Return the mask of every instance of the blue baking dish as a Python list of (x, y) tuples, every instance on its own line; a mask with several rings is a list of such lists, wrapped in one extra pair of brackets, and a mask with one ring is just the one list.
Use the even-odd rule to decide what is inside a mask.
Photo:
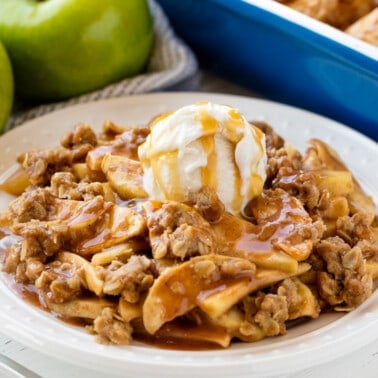
[(194, 49), (202, 63), (217, 70), (238, 82), (274, 100), (284, 102), (316, 112), (337, 120), (358, 130), (378, 141), (378, 48), (369, 45), (334, 28), (293, 10), (272, 0), (159, 0), (177, 33)]

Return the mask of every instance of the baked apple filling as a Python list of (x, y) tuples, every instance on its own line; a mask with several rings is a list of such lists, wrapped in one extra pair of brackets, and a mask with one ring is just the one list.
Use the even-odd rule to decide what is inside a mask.
[[(324, 311), (352, 311), (372, 294), (378, 275), (378, 231), (374, 203), (365, 193), (335, 151), (322, 141), (312, 139), (304, 155), (288, 144), (268, 125), (260, 122), (247, 123), (237, 114), (226, 109), (224, 114), (230, 114), (230, 121), (204, 112), (208, 104), (204, 103), (195, 122), (202, 122), (205, 132), (197, 135), (183, 147), (174, 139), (168, 149), (162, 139), (152, 146), (160, 131), (156, 128), (160, 121), (169, 123), (171, 114), (156, 118), (145, 127), (123, 127), (107, 122), (98, 136), (88, 125), (80, 124), (63, 137), (60, 147), (28, 152), (19, 157), (19, 169), (1, 184), (2, 189), (17, 196), (0, 215), (3, 260), (2, 269), (9, 281), (25, 298), (33, 296), (42, 307), (63, 319), (79, 319), (100, 343), (129, 344), (133, 339), (168, 345), (189, 345), (195, 348), (210, 347), (228, 347), (233, 340), (250, 342), (285, 334), (291, 321), (316, 318)], [(219, 168), (221, 148), (226, 148), (231, 163), (224, 165), (225, 174)], [(239, 148), (250, 148), (243, 140), (256, 141), (256, 151), (240, 154)], [(208, 158), (214, 170), (206, 169), (207, 161), (197, 164), (196, 155)], [(189, 185), (182, 176), (180, 162), (188, 167)], [(144, 177), (146, 170), (159, 170), (156, 177)], [(236, 159), (243, 155), (250, 165)], [(174, 129), (177, 138), (185, 132)], [(180, 156), (181, 146), (188, 155)]]

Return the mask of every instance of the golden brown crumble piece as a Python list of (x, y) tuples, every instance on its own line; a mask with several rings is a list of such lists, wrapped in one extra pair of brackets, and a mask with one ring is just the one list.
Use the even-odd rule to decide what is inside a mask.
[(97, 137), (95, 133), (88, 124), (80, 123), (74, 127), (73, 131), (67, 132), (61, 139), (61, 145), (66, 148), (72, 151), (72, 161), (75, 162), (84, 161), (87, 154), (90, 150), (97, 146)]
[(22, 195), (18, 197), (9, 204), (8, 210), (14, 222), (24, 223), (33, 220), (43, 220), (47, 219), (49, 210), (53, 207), (54, 197), (48, 189), (44, 188), (37, 188), (25, 191)]
[(92, 199), (97, 196), (100, 196), (109, 201), (114, 202), (114, 195), (111, 190), (109, 184), (95, 181), (93, 182), (77, 182), (75, 176), (70, 172), (57, 172), (52, 176), (51, 181), (51, 193), (56, 197), (60, 199), (67, 199), (79, 201), (87, 201)]
[(267, 123), (263, 121), (254, 120), (249, 122), (251, 123), (251, 124), (257, 127), (265, 134), (266, 140), (266, 144), (267, 150), (278, 150), (284, 147), (285, 142), (283, 138), (278, 134), (277, 134), (271, 126)]
[(105, 294), (113, 295), (117, 295), (121, 294), (126, 301), (134, 304), (140, 300), (141, 293), (146, 292), (152, 284), (156, 275), (156, 270), (155, 272), (153, 261), (142, 255), (137, 256), (135, 255), (130, 257), (126, 264), (121, 265), (118, 269), (112, 270), (108, 270), (105, 277), (104, 287), (103, 290)]
[(319, 204), (321, 194), (316, 182), (313, 172), (300, 172), (298, 173), (289, 168), (280, 168), (280, 169), (273, 183), (273, 188), (280, 188), (284, 190), (299, 199), (308, 210), (311, 211), (320, 205)]
[(208, 222), (204, 220), (196, 210), (186, 205), (176, 202), (168, 202), (150, 201), (145, 204), (144, 208), (146, 212), (147, 223), (152, 251), (154, 258), (159, 259), (164, 257), (177, 258), (183, 260), (192, 256), (214, 253), (215, 249), (215, 242), (213, 233)]
[(257, 295), (245, 297), (242, 302), (242, 308), (245, 315), (245, 319), (240, 333), (246, 337), (257, 337), (261, 338), (267, 336), (273, 336), (281, 334), (286, 334), (286, 330), (285, 323), (288, 319), (288, 310), (286, 297), (284, 296), (273, 294), (266, 294), (262, 292), (255, 294)]
[(373, 230), (370, 224), (370, 222), (364, 214), (360, 213), (357, 213), (352, 216), (347, 216), (341, 217), (337, 220), (336, 225), (336, 234), (344, 239), (348, 243), (353, 246), (353, 245), (357, 244), (360, 240), (373, 241)]
[(60, 304), (71, 300), (79, 295), (82, 290), (82, 285), (80, 277), (78, 276), (76, 267), (73, 265), (65, 262), (63, 263), (59, 261), (54, 261), (46, 265), (46, 268), (35, 281), (35, 285), (44, 299), (46, 303), (52, 302)]
[(298, 199), (290, 195), (281, 189), (266, 190), (258, 197), (252, 201), (250, 205), (253, 216), (256, 223), (260, 228), (258, 238), (263, 241), (271, 239), (272, 246), (282, 250), (291, 256), (299, 260), (303, 260), (307, 258), (311, 252), (313, 247), (323, 235), (324, 229), (323, 221), (319, 220), (313, 221)]
[(200, 191), (196, 192), (189, 192), (189, 204), (193, 205), (205, 220), (211, 223), (217, 222), (223, 215), (225, 211), (225, 206), (220, 200), (216, 192), (208, 187), (203, 187)]
[(32, 185), (40, 186), (44, 186), (49, 184), (51, 177), (55, 172), (62, 171), (71, 171), (72, 159), (72, 155), (71, 150), (61, 147), (44, 150), (35, 150), (20, 156), (19, 160), (26, 172)]
[(353, 308), (359, 305), (371, 295), (373, 287), (372, 279), (371, 275), (367, 272), (364, 258), (361, 250), (358, 246), (352, 247), (337, 236), (331, 237), (321, 241), (316, 247), (316, 253), (325, 263), (325, 270), (318, 272), (318, 287), (321, 297), (328, 302), (331, 306), (342, 305)]
[(122, 319), (112, 308), (106, 307), (99, 316), (95, 318), (93, 325), (93, 331), (97, 334), (96, 341), (103, 344), (108, 344), (110, 343), (120, 345), (128, 345), (132, 338), (132, 327), (129, 323), (125, 323)]

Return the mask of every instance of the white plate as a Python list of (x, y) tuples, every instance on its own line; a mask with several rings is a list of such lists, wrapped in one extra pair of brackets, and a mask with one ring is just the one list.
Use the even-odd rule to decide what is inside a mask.
[[(176, 351), (159, 349), (137, 343), (124, 347), (98, 345), (83, 329), (74, 327), (58, 321), (50, 315), (26, 303), (18, 297), (0, 279), (0, 332), (32, 348), (75, 364), (129, 377), (226, 377), (263, 376), (287, 373), (317, 365), (351, 352), (378, 338), (378, 292), (356, 310), (342, 317), (329, 314), (289, 330), (286, 336), (267, 339), (254, 344), (235, 343), (229, 350), (205, 351)], [(156, 93), (108, 100), (71, 107), (34, 120), (0, 137), (0, 172), (13, 165), (17, 155), (36, 147), (56, 146), (61, 135), (79, 121), (88, 123), (98, 130), (105, 118), (124, 125), (143, 124), (156, 114), (202, 100), (208, 100), (237, 107), (249, 119), (265, 120), (296, 147), (303, 151), (309, 138), (316, 137), (330, 143), (338, 152), (367, 191), (378, 200), (378, 151), (376, 143), (356, 132), (328, 119), (289, 106), (243, 97), (204, 93)], [(6, 195), (0, 194), (2, 207), (8, 199)]]

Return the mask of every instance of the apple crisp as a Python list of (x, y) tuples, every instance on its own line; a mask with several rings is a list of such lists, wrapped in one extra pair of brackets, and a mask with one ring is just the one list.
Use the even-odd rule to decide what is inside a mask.
[(318, 318), (323, 311), (351, 311), (372, 295), (378, 275), (378, 232), (375, 206), (333, 149), (320, 140), (311, 139), (305, 153), (301, 154), (263, 122), (251, 122), (265, 134), (267, 158), (266, 177), (263, 192), (248, 203), (241, 215), (233, 215), (226, 211), (216, 192), (207, 186), (191, 193), (186, 202), (151, 199), (143, 187), (143, 168), (138, 158), (138, 148), (149, 135), (150, 127), (123, 127), (106, 121), (98, 136), (87, 124), (79, 124), (61, 139), (61, 146), (50, 149), (29, 151), (18, 157), (19, 171), (2, 184), (1, 188), (17, 196), (0, 215), (0, 223), (2, 238), (2, 268), (12, 287), (23, 288), (19, 291), (25, 297), (33, 295), (41, 307), (62, 319), (79, 319), (100, 343), (124, 345), (134, 339), (171, 345), (188, 344), (195, 347), (228, 347), (233, 339), (252, 343), (267, 337), (283, 335), (292, 320)]

